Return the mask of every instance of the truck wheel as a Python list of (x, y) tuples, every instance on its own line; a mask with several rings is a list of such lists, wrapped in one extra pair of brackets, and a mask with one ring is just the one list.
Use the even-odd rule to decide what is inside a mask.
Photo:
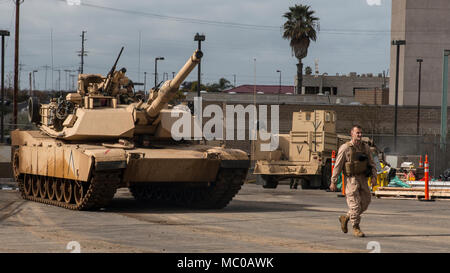
[(331, 162), (329, 161), (327, 161), (325, 165), (322, 168), (322, 179), (321, 188), (326, 190), (327, 189), (330, 187), (331, 181)]
[(30, 97), (28, 101), (28, 116), (29, 122), (36, 123), (38, 123), (40, 120), (40, 115), (39, 111), (40, 107), (39, 101), (37, 97)]
[(300, 180), (301, 188), (304, 189), (311, 189), (311, 184), (309, 180), (302, 178)]
[(278, 182), (275, 176), (265, 175), (257, 175), (256, 180), (257, 178), (257, 184), (264, 186), (262, 187), (265, 188), (274, 189), (277, 187), (278, 183)]
[(290, 178), (290, 189), (296, 189), (298, 188), (299, 180), (300, 179), (294, 178)]

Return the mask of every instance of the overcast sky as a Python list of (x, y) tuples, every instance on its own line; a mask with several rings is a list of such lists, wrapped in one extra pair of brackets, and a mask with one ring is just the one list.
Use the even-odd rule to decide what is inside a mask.
[[(144, 82), (144, 70), (147, 74), (147, 83), (153, 83), (154, 61), (155, 56), (164, 56), (166, 60), (158, 62), (158, 73), (168, 72), (171, 79), (172, 71), (178, 71), (198, 45), (193, 40), (196, 32), (206, 34), (206, 41), (202, 43), (204, 57), (202, 64), (203, 82), (212, 83), (223, 77), (233, 82), (233, 75), (236, 75), (236, 85), (253, 84), (256, 58), (256, 84), (278, 84), (279, 75), (275, 70), (282, 70), (282, 84), (293, 86), (297, 60), (292, 56), (288, 41), (282, 39), (283, 14), (294, 4), (309, 4), (320, 19), (320, 29), (317, 42), (311, 44), (308, 57), (304, 59), (304, 65), (314, 67), (314, 60), (319, 58), (319, 70), (330, 74), (355, 72), (376, 74), (388, 69), (389, 64), (391, 0), (300, 0), (296, 1), (278, 0), (117, 0), (25, 0), (21, 6), (20, 23), (20, 63), (24, 64), (21, 76), (21, 87), (28, 86), (28, 72), (38, 70), (36, 74), (36, 89), (43, 89), (45, 84), (45, 65), (52, 66), (52, 36), (53, 40), (53, 68), (61, 70), (61, 89), (65, 88), (65, 70), (77, 70), (81, 61), (76, 52), (81, 49), (81, 31), (87, 31), (85, 45), (88, 55), (85, 59), (84, 72), (107, 74), (121, 47), (126, 46), (117, 68), (126, 67), (130, 78), (136, 82)], [(13, 71), (15, 0), (0, 0), (0, 29), (10, 30), (11, 35), (7, 40), (5, 72)], [(47, 71), (47, 88), (51, 87), (52, 79), (51, 68)], [(53, 73), (53, 86), (58, 79), (58, 72)], [(195, 71), (187, 80), (196, 80)], [(69, 5), (68, 2), (81, 2), (81, 5)], [(141, 40), (139, 51), (139, 35)]]

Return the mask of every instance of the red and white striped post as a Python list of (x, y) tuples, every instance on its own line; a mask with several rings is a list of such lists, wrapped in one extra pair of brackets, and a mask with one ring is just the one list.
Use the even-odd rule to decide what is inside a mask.
[(430, 200), (429, 195), (429, 166), (428, 157), (426, 154), (425, 160), (424, 171), (425, 179), (424, 183), (425, 181), (425, 200), (428, 201)]
[(342, 175), (342, 196), (345, 197), (345, 177), (343, 172)]
[(420, 157), (419, 164), (419, 168), (423, 168), (424, 166), (423, 167), (422, 154)]
[(332, 175), (334, 170), (336, 158), (336, 153), (333, 149), (331, 159), (331, 175)]

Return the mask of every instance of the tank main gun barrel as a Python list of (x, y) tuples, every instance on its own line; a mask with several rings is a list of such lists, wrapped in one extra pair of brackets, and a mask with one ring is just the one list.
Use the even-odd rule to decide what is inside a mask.
[(156, 118), (161, 110), (174, 96), (179, 88), (181, 84), (200, 61), (203, 56), (202, 51), (196, 50), (183, 67), (175, 76), (172, 80), (166, 81), (160, 89), (156, 98), (147, 108), (146, 111), (149, 116), (153, 118)]

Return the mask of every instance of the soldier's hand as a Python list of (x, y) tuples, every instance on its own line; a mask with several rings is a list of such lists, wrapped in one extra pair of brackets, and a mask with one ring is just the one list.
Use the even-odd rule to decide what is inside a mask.
[(371, 186), (373, 187), (377, 185), (377, 177), (372, 177), (370, 183), (371, 181)]
[(335, 183), (331, 183), (330, 186), (330, 191), (334, 191), (333, 192), (337, 191), (337, 185)]

